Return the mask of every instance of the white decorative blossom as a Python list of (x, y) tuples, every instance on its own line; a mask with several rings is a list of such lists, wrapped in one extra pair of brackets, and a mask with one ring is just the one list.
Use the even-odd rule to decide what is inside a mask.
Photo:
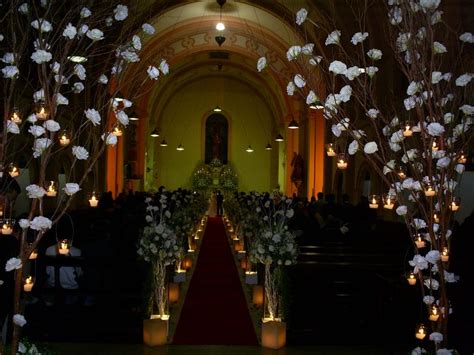
[(31, 22), (31, 26), (36, 29), (46, 33), (51, 31), (52, 30), (52, 26), (51, 23), (46, 20), (42, 19), (38, 19), (40, 20), (35, 20)]
[(369, 35), (369, 33), (365, 32), (364, 33), (360, 32), (358, 32), (354, 34), (351, 40), (351, 43), (354, 45), (356, 45), (363, 42)]
[(302, 52), (303, 54), (308, 56), (312, 55), (312, 53), (314, 49), (314, 43), (306, 43), (302, 48)]
[(41, 216), (36, 216), (30, 223), (30, 228), (34, 230), (41, 231), (45, 231), (51, 228), (52, 226), (52, 221), (49, 219), (45, 217)]
[(379, 114), (379, 111), (376, 109), (372, 109), (374, 108), (370, 109), (369, 109), (367, 113), (367, 116), (373, 119), (377, 118)]
[(378, 151), (377, 143), (373, 141), (365, 144), (364, 148), (364, 152), (367, 154), (372, 154)]
[(104, 134), (100, 137), (105, 141), (106, 145), (110, 145), (115, 146), (117, 143), (117, 136), (112, 133), (111, 133), (106, 134), (108, 135)]
[(434, 265), (435, 264), (440, 260), (441, 256), (440, 257), (440, 252), (437, 250), (431, 250), (425, 255), (425, 259), (430, 263)]
[(427, 127), (428, 134), (432, 136), (440, 136), (445, 132), (445, 128), (440, 124), (436, 122), (432, 122), (434, 123), (430, 123)]
[(340, 39), (341, 31), (337, 30), (335, 30), (328, 35), (325, 41), (325, 45), (327, 46), (333, 44), (339, 44)]
[(1, 70), (4, 77), (5, 78), (9, 79), (16, 78), (19, 74), (19, 69), (15, 66), (6, 66)]
[(106, 75), (102, 74), (97, 81), (98, 81), (98, 83), (102, 84), (106, 84), (108, 83), (108, 79)]
[(414, 273), (418, 273), (421, 270), (427, 269), (428, 267), (428, 263), (424, 257), (418, 254), (416, 255), (414, 255), (413, 259), (409, 261), (409, 263), (413, 268), (414, 266)]
[(29, 10), (29, 6), (28, 3), (24, 3), (20, 5), (18, 9), (19, 12), (24, 15), (28, 14)]
[(140, 59), (138, 55), (134, 51), (126, 50), (125, 50), (120, 53), (120, 54), (125, 61), (129, 63), (137, 62), (141, 60)]
[(121, 21), (125, 20), (128, 16), (128, 7), (124, 5), (118, 4), (114, 10), (114, 16), (115, 20), (120, 21)]
[(306, 9), (302, 8), (296, 13), (296, 24), (301, 25), (305, 22), (306, 18), (307, 18), (308, 12)]
[(318, 65), (321, 61), (322, 60), (322, 56), (314, 56), (308, 60), (308, 63), (313, 66), (314, 66)]
[(98, 111), (94, 109), (88, 109), (84, 111), (85, 114), (87, 119), (95, 126), (100, 124), (101, 120), (101, 119), (100, 115)]
[(35, 139), (33, 147), (33, 157), (37, 158), (41, 156), (41, 155), (52, 143), (52, 141), (50, 139), (46, 138), (37, 138), (39, 139)]
[(122, 125), (126, 127), (129, 123), (129, 118), (127, 114), (122, 110), (119, 111), (115, 113), (117, 119)]
[(78, 94), (82, 92), (85, 88), (84, 84), (81, 82), (75, 82), (72, 87), (73, 92), (76, 94)]
[(378, 49), (371, 49), (367, 52), (367, 56), (373, 60), (376, 61), (376, 60), (380, 60), (382, 57), (382, 51)]
[(87, 7), (83, 7), (80, 12), (80, 17), (82, 18), (86, 18), (90, 17), (92, 13), (91, 12)]
[(78, 30), (78, 34), (79, 36), (83, 36), (83, 35), (87, 34), (88, 30), (89, 30), (89, 26), (85, 24), (81, 25)]
[(474, 36), (473, 34), (469, 32), (465, 32), (459, 36), (459, 38), (462, 42), (469, 43), (474, 43)]
[(29, 128), (28, 132), (32, 134), (34, 137), (38, 137), (42, 136), (45, 132), (45, 130), (43, 127), (36, 125), (31, 125)]
[(357, 77), (363, 72), (360, 67), (354, 66), (347, 69), (344, 74), (348, 79), (352, 81), (353, 80)]
[(434, 303), (435, 302), (435, 298), (434, 297), (430, 295), (427, 295), (423, 297), (423, 302), (428, 305), (430, 305)]
[(28, 197), (32, 199), (41, 198), (46, 194), (46, 190), (42, 187), (35, 184), (30, 184), (32, 185), (29, 185), (25, 188), (27, 192)]
[(357, 141), (355, 140), (353, 140), (349, 145), (348, 149), (348, 153), (351, 155), (354, 155), (359, 149), (359, 145)]
[(19, 134), (20, 132), (20, 130), (17, 124), (14, 122), (10, 120), (8, 120), (7, 123), (7, 132), (10, 133), (15, 134)]
[(72, 153), (75, 158), (79, 160), (87, 160), (89, 156), (89, 154), (87, 150), (84, 147), (80, 146), (73, 146), (72, 149)]
[(433, 279), (426, 279), (424, 282), (424, 284), (428, 289), (435, 290), (435, 291), (439, 289), (439, 282), (437, 280)]
[(319, 100), (317, 96), (312, 89), (311, 89), (306, 98), (306, 104), (309, 105), (310, 105), (318, 101)]
[(345, 74), (347, 68), (346, 64), (340, 61), (335, 60), (335, 61), (332, 62), (329, 67), (329, 71), (330, 71), (337, 75), (338, 74)]
[(294, 82), (297, 87), (299, 88), (303, 88), (306, 84), (306, 82), (304, 78), (301, 74), (296, 74), (294, 78)]
[(147, 23), (146, 23), (142, 25), (142, 29), (145, 33), (149, 35), (153, 35), (155, 32), (156, 31), (154, 27), (151, 25)]
[(398, 207), (397, 207), (396, 211), (397, 215), (402, 216), (406, 215), (407, 213), (407, 206), (403, 205), (402, 205)]
[[(443, 334), (442, 334), (438, 332), (432, 332), (429, 336), (429, 338), (430, 340), (436, 342), (434, 343), (439, 343), (443, 341)], [(422, 1), (424, 0), (420, 0)], [(439, 0), (438, 1), (439, 3)]]
[(370, 66), (366, 68), (366, 72), (368, 76), (372, 78), (378, 71), (378, 67), (372, 66)]
[(345, 86), (341, 88), (339, 95), (340, 98), (342, 102), (347, 102), (350, 100), (352, 93), (352, 89), (350, 85), (345, 85)]
[(23, 327), (27, 322), (24, 316), (20, 314), (15, 314), (13, 317), (13, 323), (18, 326), (21, 327)]
[(43, 125), (45, 129), (51, 132), (56, 132), (60, 130), (60, 124), (57, 122), (53, 120), (46, 120)]
[(389, 12), (389, 19), (391, 24), (395, 26), (396, 25), (401, 23), (403, 19), (402, 14), (401, 8), (397, 6), (394, 6)]
[(474, 75), (471, 73), (466, 73), (461, 75), (455, 80), (456, 86), (463, 87), (470, 83)]
[(55, 101), (56, 105), (67, 105), (69, 104), (69, 100), (64, 96), (60, 93), (57, 93), (55, 96)]
[(32, 53), (31, 58), (32, 60), (38, 64), (40, 64), (48, 62), (52, 60), (52, 56), (51, 53), (41, 49), (37, 49), (36, 51)]
[(104, 39), (104, 35), (102, 31), (98, 29), (91, 29), (93, 30), (88, 30), (85, 35), (93, 41), (98, 41)]
[(81, 190), (78, 184), (76, 183), (66, 183), (64, 188), (63, 189), (64, 192), (69, 196), (71, 196)]
[(448, 167), (451, 161), (452, 160), (448, 157), (443, 157), (437, 160), (436, 166), (439, 168), (444, 168)]
[(267, 65), (267, 61), (265, 57), (263, 56), (262, 58), (261, 56), (257, 62), (257, 68), (258, 72), (261, 72)]
[(5, 271), (8, 272), (19, 269), (23, 266), (22, 265), (21, 259), (17, 258), (10, 258), (6, 263), (5, 267)]
[(439, 5), (441, 0), (420, 0), (420, 6), (425, 10), (433, 11), (437, 9)]
[(297, 58), (301, 52), (302, 50), (301, 46), (297, 45), (294, 45), (289, 48), (286, 54), (288, 61), (291, 61)]
[(287, 85), (287, 95), (291, 96), (293, 95), (296, 88), (293, 82), (291, 80)]
[(20, 219), (19, 221), (19, 225), (22, 229), (26, 229), (29, 228), (30, 224), (30, 221), (27, 219)]
[(70, 39), (70, 40), (74, 39), (77, 34), (77, 30), (75, 26), (74, 26), (70, 23), (69, 23), (64, 30), (62, 35), (65, 37)]
[(159, 66), (159, 70), (163, 73), (161, 74), (166, 75), (169, 73), (169, 66), (166, 60), (164, 59), (160, 62)]
[(436, 41), (433, 44), (433, 49), (436, 54), (442, 54), (447, 52), (447, 50), (445, 46), (441, 43)]

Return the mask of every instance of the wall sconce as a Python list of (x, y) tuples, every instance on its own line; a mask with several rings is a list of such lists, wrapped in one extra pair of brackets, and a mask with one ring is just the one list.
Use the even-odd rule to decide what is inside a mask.
[(284, 140), (283, 136), (280, 134), (278, 134), (275, 139), (276, 142), (283, 142)]

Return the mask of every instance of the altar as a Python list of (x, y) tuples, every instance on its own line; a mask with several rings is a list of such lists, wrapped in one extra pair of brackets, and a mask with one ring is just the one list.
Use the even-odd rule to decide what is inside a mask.
[(209, 191), (211, 190), (234, 191), (238, 190), (238, 177), (230, 163), (224, 164), (218, 159), (213, 159), (209, 164), (201, 163), (197, 166), (192, 175), (192, 185), (194, 190)]

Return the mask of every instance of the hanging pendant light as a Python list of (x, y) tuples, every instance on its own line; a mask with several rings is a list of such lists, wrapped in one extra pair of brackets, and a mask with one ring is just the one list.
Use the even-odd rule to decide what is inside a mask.
[(179, 144), (176, 149), (178, 151), (184, 151), (184, 147), (180, 144)]
[(216, 106), (213, 110), (213, 112), (222, 112), (222, 110), (217, 104)]
[(283, 136), (280, 134), (278, 134), (275, 139), (276, 142), (283, 142), (284, 140)]
[(226, 2), (226, 0), (217, 0), (217, 4), (218, 3), (220, 7), (219, 16), (219, 21), (216, 25), (216, 30), (221, 31), (225, 30), (225, 26), (223, 22), (222, 21), (222, 8), (223, 6)]
[(155, 138), (159, 137), (159, 133), (155, 128), (150, 134), (151, 137)]
[(252, 147), (251, 146), (250, 144), (246, 150), (246, 152), (251, 153), (254, 151)]
[(167, 147), (168, 145), (168, 144), (165, 139), (163, 139), (160, 144), (161, 147)]
[(272, 150), (272, 147), (270, 143), (268, 143), (265, 148), (265, 150)]
[(299, 127), (298, 122), (297, 124), (296, 120), (292, 119), (288, 126), (289, 129), (298, 129)]

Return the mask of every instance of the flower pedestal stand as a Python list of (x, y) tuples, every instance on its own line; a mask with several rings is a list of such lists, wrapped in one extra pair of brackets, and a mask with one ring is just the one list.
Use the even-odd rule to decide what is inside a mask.
[(164, 316), (156, 315), (152, 315), (150, 319), (143, 320), (143, 341), (145, 345), (150, 346), (159, 346), (167, 344), (168, 331), (169, 327), (169, 315), (162, 315)]
[(280, 320), (276, 319), (263, 319), (261, 337), (262, 347), (273, 349), (280, 349), (286, 345), (286, 323)]

